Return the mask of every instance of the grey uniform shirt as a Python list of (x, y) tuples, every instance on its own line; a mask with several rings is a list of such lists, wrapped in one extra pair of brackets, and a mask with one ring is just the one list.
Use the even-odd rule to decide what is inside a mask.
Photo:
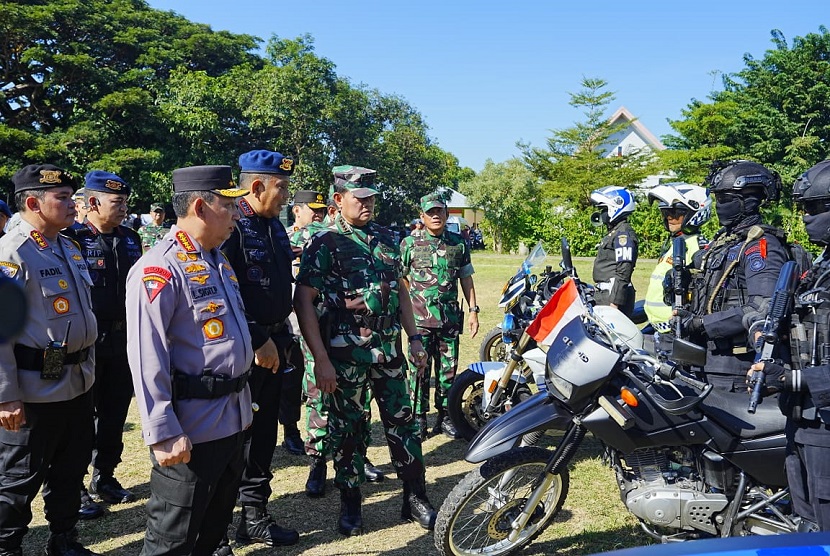
[(173, 400), (172, 371), (198, 376), (207, 368), (214, 374), (237, 377), (249, 370), (253, 359), (253, 350), (236, 277), (229, 263), (217, 248), (206, 252), (180, 228), (173, 226), (169, 233), (141, 257), (127, 275), (127, 307), (128, 355), (145, 443), (151, 445), (184, 434), (195, 444), (228, 437), (248, 427), (252, 421), (252, 402), (249, 388), (213, 399), (197, 399)]
[[(90, 287), (92, 283), (85, 262), (77, 245), (67, 238), (59, 235), (54, 241), (46, 239), (30, 224), (23, 219), (0, 239), (0, 272), (19, 282), (24, 289), (29, 309), (29, 313), (24, 330), (15, 342), (0, 345), (0, 402), (22, 401), (39, 403), (71, 400), (88, 391), (94, 383), (94, 345), (97, 335), (97, 322), (92, 310)], [(71, 323), (66, 352), (71, 353), (90, 347), (88, 359), (80, 364), (65, 365), (60, 380), (43, 380), (39, 371), (18, 369), (14, 353), (14, 343), (42, 350), (51, 342), (64, 340), (68, 323)]]

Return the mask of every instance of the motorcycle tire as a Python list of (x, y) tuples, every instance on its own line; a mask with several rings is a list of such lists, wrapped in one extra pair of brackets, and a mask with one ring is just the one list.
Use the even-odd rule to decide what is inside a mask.
[(556, 476), (549, 489), (545, 493), (530, 520), (516, 542), (511, 542), (508, 538), (511, 522), (517, 517), (552, 455), (550, 451), (537, 447), (526, 447), (514, 449), (494, 457), (466, 475), (447, 496), (438, 513), (434, 534), (434, 544), (441, 555), (461, 556), (487, 554), (491, 556), (500, 556), (514, 553), (534, 540), (553, 520), (563, 505), (569, 491), (569, 475), (566, 468)]
[(480, 346), (479, 355), (480, 361), (497, 361), (506, 362), (508, 359), (509, 351), (503, 342), (502, 337), (503, 332), (501, 328), (497, 327), (489, 331), (484, 337)]
[[(471, 370), (466, 370), (456, 376), (447, 396), (447, 412), (458, 432), (465, 440), (470, 441), (487, 422), (495, 417), (485, 418), (482, 409), (482, 400), (484, 392), (484, 376)], [(519, 384), (511, 401), (514, 406), (532, 396), (532, 392), (526, 384)], [(516, 386), (515, 380), (509, 380), (507, 392), (511, 392)]]

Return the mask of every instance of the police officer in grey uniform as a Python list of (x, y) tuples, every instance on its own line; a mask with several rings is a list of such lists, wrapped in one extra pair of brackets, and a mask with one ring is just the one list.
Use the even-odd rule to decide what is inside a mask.
[(636, 209), (636, 203), (630, 192), (619, 186), (608, 186), (591, 192), (590, 200), (599, 210), (592, 215), (592, 223), (607, 226), (608, 232), (599, 245), (593, 267), (593, 279), (596, 285), (595, 301), (600, 305), (609, 305), (618, 309), (629, 317), (633, 312), (636, 292), (630, 280), (637, 262), (638, 250), (638, 239), (627, 218)]
[[(141, 240), (137, 233), (128, 227), (120, 225), (126, 215), (130, 186), (116, 174), (95, 169), (85, 176), (85, 200), (89, 208), (85, 224), (67, 229), (65, 233), (78, 242), (88, 266), (93, 285), (92, 292), (93, 307), (98, 323), (98, 339), (96, 343), (96, 382), (93, 390), (96, 432), (92, 461), (93, 472), (89, 491), (98, 499), (113, 504), (135, 501), (135, 494), (123, 488), (113, 474), (123, 451), (122, 434), (133, 392), (132, 381), (126, 354), (126, 320), (125, 305), (127, 272), (142, 255)], [(82, 519), (94, 506), (88, 503), (88, 494), (82, 486)]]
[(804, 212), (803, 221), (811, 242), (824, 248), (822, 255), (801, 280), (796, 292), (793, 324), (803, 330), (805, 341), (796, 342), (792, 364), (786, 368), (778, 363), (758, 363), (752, 366), (748, 376), (750, 384), (755, 370), (764, 370), (770, 391), (782, 391), (778, 401), (782, 411), (788, 417), (787, 426), (788, 448), (786, 466), (789, 487), (794, 511), (801, 519), (799, 531), (830, 531), (830, 417), (830, 295), (830, 209), (830, 160), (825, 160), (810, 168), (795, 181), (792, 197)]
[[(279, 220), (280, 209), (288, 200), (289, 177), (294, 169), (294, 160), (274, 151), (254, 150), (239, 156), (241, 171), (239, 184), (250, 192), (238, 202), (240, 217), (234, 230), (222, 249), (238, 277), (254, 351), (254, 365), (251, 371), (250, 387), (256, 410), (252, 426), (245, 441), (245, 467), (239, 490), (241, 514), (235, 540), (241, 543), (264, 543), (269, 546), (294, 544), (300, 539), (297, 531), (280, 527), (268, 513), (266, 507), (272, 491), (269, 483), (273, 477), (270, 468), (276, 443), (282, 391), (295, 376), (299, 377), (301, 371), (288, 368), (288, 349), (293, 341), (286, 321), (293, 308), (291, 287), (293, 254), (286, 230)], [(294, 395), (299, 406), (300, 388), (292, 383)]]
[(253, 352), (237, 277), (219, 248), (232, 232), (238, 216), (235, 199), (247, 191), (233, 187), (230, 166), (194, 166), (173, 171), (173, 204), (178, 224), (131, 268), (127, 281), (127, 313), (128, 355), (145, 442), (150, 448), (152, 470), (150, 479), (151, 495), (147, 505), (147, 526), (142, 554), (146, 556), (165, 554), (231, 554), (229, 547), (220, 547), (229, 525), (244, 464), (243, 455), (244, 430), (252, 423), (251, 395), (247, 383)]
[(694, 257), (691, 284), (691, 311), (680, 311), (683, 337), (707, 346), (708, 353), (706, 365), (702, 372), (706, 381), (725, 391), (745, 391), (746, 370), (754, 361), (754, 331), (761, 326), (782, 265), (788, 258), (781, 231), (763, 224), (760, 208), (764, 202), (777, 200), (780, 192), (780, 177), (760, 164), (748, 161), (736, 161), (726, 164), (716, 164), (707, 180), (716, 201), (716, 212), (722, 226), (706, 249), (698, 251)]
[(7, 343), (0, 345), (0, 454), (0, 556), (22, 556), (21, 544), (31, 518), (31, 503), (41, 486), (50, 533), (45, 555), (86, 556), (94, 554), (78, 543), (76, 526), (80, 502), (77, 489), (86, 471), (93, 442), (92, 388), (95, 378), (94, 342), (98, 331), (90, 295), (90, 277), (78, 245), (58, 233), (74, 221), (76, 212), (72, 194), (76, 183), (69, 174), (55, 165), (27, 165), (14, 175), (15, 200), (21, 212), (21, 221), (0, 239), (0, 272), (24, 286), (29, 308), (29, 317), (24, 329), (14, 345)]

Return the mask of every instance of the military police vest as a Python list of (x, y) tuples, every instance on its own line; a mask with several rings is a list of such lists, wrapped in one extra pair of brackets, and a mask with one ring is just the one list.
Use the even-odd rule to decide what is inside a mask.
[[(651, 275), (647, 292), (645, 298), (644, 308), (649, 321), (656, 330), (661, 333), (671, 333), (671, 322), (673, 308), (664, 303), (664, 290), (663, 283), (667, 273), (673, 268), (673, 242), (670, 241), (666, 252), (661, 255), (655, 268)], [(691, 264), (692, 256), (699, 250), (698, 235), (685, 235), (686, 253), (686, 265)]]

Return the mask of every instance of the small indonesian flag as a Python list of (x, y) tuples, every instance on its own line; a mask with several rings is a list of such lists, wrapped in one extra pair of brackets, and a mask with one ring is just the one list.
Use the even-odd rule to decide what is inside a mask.
[(586, 308), (580, 297), (574, 280), (566, 279), (564, 283), (554, 294), (528, 327), (526, 332), (540, 345), (551, 345), (561, 330), (570, 322), (581, 315)]

